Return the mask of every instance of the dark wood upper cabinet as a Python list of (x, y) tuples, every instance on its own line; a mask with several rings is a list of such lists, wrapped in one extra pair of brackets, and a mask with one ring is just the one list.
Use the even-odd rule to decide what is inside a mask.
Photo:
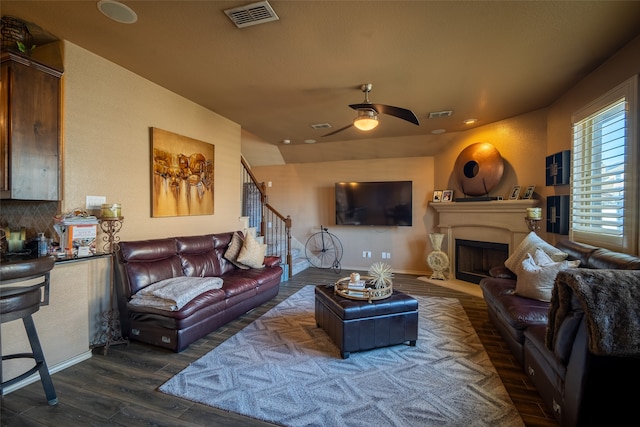
[(2, 113), (0, 120), (0, 198), (22, 200), (60, 200), (60, 98), (61, 94), (60, 83), (62, 72), (34, 60), (12, 52), (4, 52), (1, 57), (1, 97)]

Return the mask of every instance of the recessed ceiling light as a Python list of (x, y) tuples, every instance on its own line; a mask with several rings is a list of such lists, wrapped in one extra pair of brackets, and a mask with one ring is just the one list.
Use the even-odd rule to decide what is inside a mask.
[(441, 134), (446, 132), (446, 130), (444, 129), (436, 129), (430, 132), (433, 134)]
[(305, 143), (310, 144), (316, 143), (316, 140), (312, 139), (308, 139), (304, 141)]
[(463, 123), (468, 124), (473, 124), (477, 122), (477, 119), (473, 118), (469, 119), (467, 119), (463, 121)]
[(292, 141), (288, 139), (284, 139), (283, 142), (285, 144), (290, 144), (291, 142)]
[(98, 9), (106, 16), (111, 19), (117, 22), (127, 24), (132, 24), (136, 22), (138, 18), (136, 13), (132, 9), (125, 5), (121, 3), (114, 0), (100, 0), (97, 4)]

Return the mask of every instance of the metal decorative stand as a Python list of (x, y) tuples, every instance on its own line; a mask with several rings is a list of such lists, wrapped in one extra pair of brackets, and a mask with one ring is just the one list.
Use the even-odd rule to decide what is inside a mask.
[(114, 259), (120, 238), (116, 235), (120, 230), (123, 224), (124, 217), (101, 217), (99, 221), (102, 231), (106, 234), (102, 239), (106, 242), (103, 247), (104, 252), (112, 254), (111, 255), (110, 294), (109, 310), (102, 314), (102, 331), (97, 341), (92, 347), (97, 347), (104, 346), (103, 353), (106, 356), (110, 345), (129, 344), (129, 339), (122, 337), (118, 310), (114, 309), (114, 305), (115, 282), (114, 278), (115, 272), (115, 261)]
[(537, 232), (540, 228), (540, 223), (542, 219), (543, 218), (538, 218), (524, 217), (525, 221), (529, 230), (537, 233)]

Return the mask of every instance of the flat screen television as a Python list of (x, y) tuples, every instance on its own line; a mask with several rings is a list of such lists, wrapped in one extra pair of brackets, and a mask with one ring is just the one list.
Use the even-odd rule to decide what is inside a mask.
[(412, 181), (387, 181), (383, 182), (335, 182), (335, 193), (336, 225), (388, 226), (412, 226)]

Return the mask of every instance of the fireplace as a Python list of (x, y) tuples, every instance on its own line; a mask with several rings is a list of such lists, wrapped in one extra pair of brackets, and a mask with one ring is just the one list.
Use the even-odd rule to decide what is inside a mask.
[[(454, 271), (459, 264), (456, 244), (458, 240), (481, 242), (490, 242), (503, 245), (507, 252), (498, 258), (493, 251), (486, 248), (476, 249), (481, 255), (466, 255), (465, 251), (461, 254), (463, 270), (468, 271), (482, 270), (481, 278), (487, 274), (488, 268), (501, 264), (512, 252), (530, 231), (525, 220), (527, 213), (527, 208), (536, 207), (540, 202), (532, 199), (481, 201), (468, 202), (428, 203), (438, 213), (437, 222), (437, 228), (441, 233), (445, 234), (442, 249), (449, 257), (450, 265), (449, 279), (479, 283), (478, 278), (472, 277), (460, 278)], [(470, 260), (474, 260), (472, 265), (463, 265)], [(464, 251), (471, 250), (465, 247)]]
[(484, 277), (488, 277), (490, 268), (498, 265), (502, 265), (509, 255), (509, 244), (460, 239), (455, 239), (455, 275), (456, 279), (474, 283), (479, 283)]

